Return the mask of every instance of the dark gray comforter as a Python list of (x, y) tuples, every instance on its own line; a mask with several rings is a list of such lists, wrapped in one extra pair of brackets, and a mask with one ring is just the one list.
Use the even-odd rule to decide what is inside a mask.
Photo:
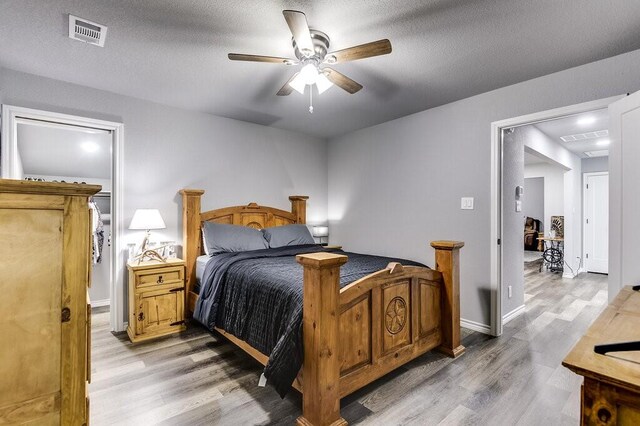
[[(207, 264), (200, 286), (199, 296), (195, 309), (194, 318), (211, 330), (216, 326), (247, 342), (251, 346), (270, 358), (264, 372), (269, 384), (273, 386), (283, 398), (288, 392), (302, 364), (303, 356), (302, 341), (302, 294), (303, 268), (294, 260), (297, 254), (311, 253), (325, 250), (317, 245), (304, 245), (235, 253), (223, 253), (212, 257)], [(389, 262), (398, 261), (405, 265), (425, 266), (411, 261), (351, 253), (343, 253), (349, 256), (349, 260), (341, 269), (341, 287), (386, 267)]]

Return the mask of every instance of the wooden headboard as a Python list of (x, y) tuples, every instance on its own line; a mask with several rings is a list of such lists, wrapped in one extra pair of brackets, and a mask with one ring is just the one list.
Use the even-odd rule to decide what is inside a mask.
[(186, 263), (186, 283), (187, 305), (189, 312), (193, 309), (191, 298), (196, 281), (196, 258), (204, 253), (201, 232), (202, 222), (209, 221), (219, 223), (246, 226), (258, 229), (269, 227), (293, 224), (306, 224), (306, 201), (309, 196), (290, 196), (291, 206), (291, 212), (271, 207), (261, 206), (255, 203), (250, 203), (244, 206), (236, 206), (201, 212), (201, 198), (205, 191), (194, 189), (184, 189), (180, 191), (183, 203), (182, 209), (183, 229), (183, 256)]

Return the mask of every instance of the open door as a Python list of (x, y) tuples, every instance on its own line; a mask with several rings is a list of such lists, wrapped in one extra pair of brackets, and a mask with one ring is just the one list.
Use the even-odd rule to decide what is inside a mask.
[(637, 92), (609, 105), (611, 143), (609, 157), (610, 182), (609, 199), (610, 208), (609, 215), (609, 301), (613, 299), (624, 285), (637, 284), (640, 280), (640, 188), (640, 169), (638, 165), (640, 161), (640, 92)]

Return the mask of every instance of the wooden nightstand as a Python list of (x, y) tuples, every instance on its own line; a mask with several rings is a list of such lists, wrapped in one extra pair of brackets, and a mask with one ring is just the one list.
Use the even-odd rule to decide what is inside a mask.
[(130, 340), (134, 343), (186, 330), (184, 314), (185, 288), (185, 262), (180, 259), (168, 259), (166, 263), (155, 261), (143, 262), (139, 263), (135, 261), (126, 263), (129, 273), (128, 287), (129, 295), (129, 321), (127, 330)]

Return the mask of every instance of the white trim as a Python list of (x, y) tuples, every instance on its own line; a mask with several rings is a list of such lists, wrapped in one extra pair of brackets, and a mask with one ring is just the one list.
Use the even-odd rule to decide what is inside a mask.
[(110, 304), (110, 299), (104, 299), (100, 300), (92, 300), (90, 303), (92, 308), (98, 307), (109, 306)]
[[(582, 250), (582, 263), (583, 267), (578, 270), (578, 274), (581, 272), (587, 272), (586, 263), (586, 247), (585, 243), (586, 239), (586, 228), (585, 226), (586, 222), (585, 218), (587, 205), (586, 204), (587, 177), (591, 176), (604, 175), (609, 176), (609, 171), (603, 171), (601, 172), (583, 172), (582, 179), (582, 201), (583, 199), (582, 208), (582, 238), (583, 243)], [(607, 222), (607, 226), (609, 225)]]
[(521, 116), (497, 121), (491, 123), (491, 196), (490, 237), (489, 242), (491, 263), (490, 268), (491, 274), (490, 285), (492, 297), (491, 302), (491, 334), (498, 336), (503, 332), (502, 308), (501, 304), (502, 290), (501, 267), (502, 245), (497, 245), (497, 239), (501, 238), (502, 221), (501, 214), (501, 166), (502, 162), (501, 135), (502, 129), (522, 126), (539, 122), (606, 108), (612, 103), (624, 97), (624, 95), (612, 97), (554, 109)]
[(124, 159), (124, 123), (113, 122), (78, 116), (7, 105), (2, 105), (2, 143), (0, 147), (0, 175), (4, 178), (15, 178), (17, 171), (15, 167), (17, 152), (17, 121), (21, 118), (77, 126), (95, 128), (112, 132), (113, 143), (112, 160), (112, 224), (116, 224), (112, 229), (111, 257), (113, 260), (110, 275), (111, 286), (110, 291), (111, 304), (110, 317), (110, 323), (112, 331), (124, 331), (124, 287), (123, 272), (124, 264), (123, 257), (119, 255), (123, 250), (122, 242), (123, 228), (123, 170), (122, 166)]
[(492, 335), (499, 336), (502, 334), (502, 322), (500, 317), (502, 310), (502, 299), (498, 290), (499, 284), (502, 280), (501, 275), (501, 266), (502, 244), (498, 245), (497, 241), (501, 238), (502, 219), (501, 180), (502, 155), (501, 142), (501, 133), (502, 129), (494, 121), (491, 125), (491, 206), (490, 239), (489, 243), (490, 251), (490, 287), (492, 296), (490, 303), (490, 330)]
[(491, 328), (489, 325), (484, 324), (470, 320), (468, 320), (461, 318), (460, 322), (461, 326), (461, 327), (485, 334), (492, 335)]
[(503, 325), (506, 324), (516, 318), (523, 313), (524, 313), (525, 309), (525, 305), (523, 304), (510, 312), (503, 316)]

